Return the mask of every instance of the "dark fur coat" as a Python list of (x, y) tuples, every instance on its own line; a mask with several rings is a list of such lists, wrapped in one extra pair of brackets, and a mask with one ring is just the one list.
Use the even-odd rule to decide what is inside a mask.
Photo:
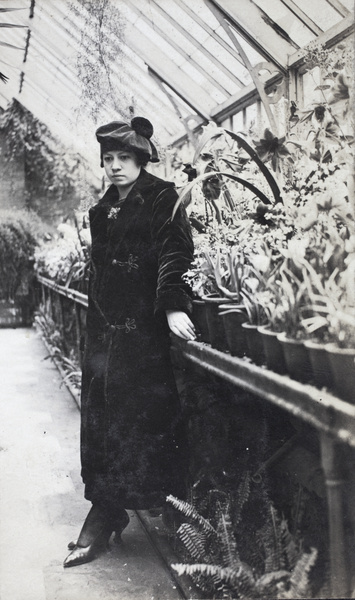
[(186, 471), (186, 442), (181, 417), (181, 410), (169, 355), (170, 337), (164, 310), (173, 309), (191, 312), (191, 301), (188, 289), (180, 277), (188, 269), (193, 257), (193, 247), (189, 223), (183, 208), (171, 221), (172, 210), (178, 197), (173, 184), (160, 179), (143, 170), (124, 203), (118, 208), (118, 189), (112, 185), (97, 205), (90, 209), (90, 224), (92, 236), (92, 263), (87, 320), (87, 339), (83, 369), (81, 409), (82, 413), (81, 442), (82, 475), (85, 485), (85, 497), (94, 502), (134, 509), (143, 509), (162, 505), (167, 494), (183, 495)]

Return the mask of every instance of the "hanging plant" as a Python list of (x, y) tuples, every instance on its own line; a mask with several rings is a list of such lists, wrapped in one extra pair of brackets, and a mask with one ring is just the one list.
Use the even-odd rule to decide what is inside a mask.
[(85, 112), (97, 123), (103, 107), (112, 110), (117, 113), (122, 113), (131, 102), (131, 98), (126, 97), (123, 86), (116, 87), (112, 82), (114, 75), (114, 68), (120, 68), (120, 58), (122, 54), (122, 46), (124, 30), (124, 22), (120, 10), (109, 0), (78, 0), (80, 2), (72, 3), (70, 7), (73, 14), (73, 22), (81, 22), (80, 31), (80, 39), (76, 62), (77, 75), (81, 86), (80, 93), (80, 105), (78, 113)]

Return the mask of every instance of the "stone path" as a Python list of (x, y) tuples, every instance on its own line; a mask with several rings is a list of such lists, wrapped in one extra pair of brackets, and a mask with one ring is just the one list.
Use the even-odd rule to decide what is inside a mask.
[(131, 522), (123, 535), (123, 545), (114, 547), (91, 563), (66, 570), (62, 567), (68, 541), (76, 537), (90, 505), (84, 500), (79, 461), (79, 412), (73, 399), (61, 381), (55, 366), (46, 358), (46, 351), (38, 334), (32, 329), (0, 329), (0, 600), (173, 600), (181, 598), (178, 587), (151, 544), (136, 514), (131, 512)]

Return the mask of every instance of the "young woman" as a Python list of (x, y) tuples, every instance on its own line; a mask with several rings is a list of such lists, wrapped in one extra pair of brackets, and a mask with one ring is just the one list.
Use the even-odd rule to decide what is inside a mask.
[(157, 152), (150, 139), (154, 129), (147, 119), (136, 117), (130, 123), (113, 122), (99, 128), (95, 133), (101, 148), (101, 164), (112, 184), (98, 204), (90, 210), (90, 223), (92, 238), (92, 262), (87, 319), (87, 338), (82, 377), (81, 418), (81, 459), (85, 496), (92, 504), (77, 541), (70, 544), (71, 552), (64, 562), (65, 568), (91, 561), (107, 543), (114, 530), (117, 541), (130, 520), (125, 509), (145, 509), (163, 506), (167, 494), (184, 497), (187, 454), (179, 401), (169, 355), (169, 331), (187, 340), (195, 339), (194, 326), (190, 319), (191, 299), (182, 278), (193, 258), (193, 247), (189, 223), (183, 208), (171, 219), (177, 196), (174, 185), (150, 174), (144, 168), (148, 161), (158, 162)]

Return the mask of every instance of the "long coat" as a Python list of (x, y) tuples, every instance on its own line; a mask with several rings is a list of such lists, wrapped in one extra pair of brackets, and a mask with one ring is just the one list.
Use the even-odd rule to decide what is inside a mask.
[(181, 497), (184, 493), (187, 453), (179, 399), (169, 355), (170, 339), (165, 310), (173, 309), (191, 312), (191, 298), (181, 276), (188, 269), (193, 257), (193, 247), (189, 223), (183, 208), (171, 219), (172, 211), (177, 198), (174, 184), (161, 180), (142, 169), (137, 181), (124, 203), (120, 204), (116, 186), (112, 185), (97, 205), (90, 209), (90, 223), (92, 238), (92, 263), (87, 320), (87, 338), (83, 369), (81, 408), (81, 450), (82, 474), (87, 499), (113, 508), (119, 506), (135, 509), (143, 509), (162, 505), (167, 494), (172, 493)]

